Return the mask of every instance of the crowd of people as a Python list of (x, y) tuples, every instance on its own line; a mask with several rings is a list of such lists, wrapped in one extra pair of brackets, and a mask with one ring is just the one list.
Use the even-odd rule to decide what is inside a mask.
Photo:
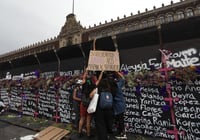
[[(117, 139), (127, 139), (124, 126), (124, 114), (126, 106), (125, 103), (125, 98), (124, 100), (122, 89), (125, 85), (125, 79), (122, 73), (118, 72), (110, 72), (106, 71), (96, 72), (96, 74), (90, 75), (88, 74), (87, 70), (86, 70), (83, 75), (82, 79), (77, 80), (77, 85), (74, 89), (73, 95), (74, 105), (74, 110), (76, 113), (75, 126), (77, 127), (78, 131), (79, 137), (83, 137), (83, 131), (86, 127), (86, 134), (88, 138), (92, 138), (94, 136), (91, 132), (91, 121), (94, 120), (97, 133), (98, 140), (108, 140), (110, 135), (115, 135), (116, 140)], [(97, 89), (99, 96), (97, 105), (96, 110), (94, 113), (89, 113), (87, 112), (88, 104), (83, 103), (85, 102), (83, 98), (85, 96), (91, 100), (96, 92), (96, 88)], [(100, 105), (100, 101), (99, 101), (103, 93), (106, 93), (104, 92), (108, 92), (112, 94), (112, 106), (107, 108), (102, 108)], [(114, 127), (118, 128), (116, 132), (113, 131), (113, 127)]]

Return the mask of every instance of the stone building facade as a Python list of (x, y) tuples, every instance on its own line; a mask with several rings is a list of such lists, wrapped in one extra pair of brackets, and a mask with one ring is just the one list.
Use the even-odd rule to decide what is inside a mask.
[(106, 21), (103, 23), (99, 23), (99, 25), (94, 24), (94, 26), (87, 28), (83, 28), (79, 21), (78, 23), (74, 14), (69, 14), (66, 18), (66, 22), (62, 27), (59, 35), (53, 38), (45, 40), (41, 42), (38, 42), (28, 46), (0, 55), (0, 67), (3, 68), (7, 65), (8, 66), (4, 69), (8, 69), (12, 67), (12, 62), (18, 59), (22, 59), (26, 57), (33, 56), (38, 63), (40, 63), (38, 60), (38, 54), (44, 53), (49, 51), (53, 51), (58, 59), (56, 52), (61, 48), (63, 48), (75, 45), (81, 45), (82, 43), (86, 43), (91, 41), (95, 39), (99, 39), (109, 37), (115, 38), (116, 35), (124, 33), (132, 32), (136, 32), (140, 30), (145, 30), (152, 27), (156, 27), (160, 31), (162, 32), (162, 26), (174, 23), (181, 21), (186, 21), (194, 17), (200, 17), (200, 0), (180, 0), (180, 2), (174, 4), (172, 0), (170, 5), (166, 5), (162, 4), (161, 7), (157, 8), (154, 6), (152, 10), (147, 9), (142, 14), (139, 10), (137, 15), (132, 14), (128, 16), (124, 15), (123, 19), (117, 18), (117, 20)]

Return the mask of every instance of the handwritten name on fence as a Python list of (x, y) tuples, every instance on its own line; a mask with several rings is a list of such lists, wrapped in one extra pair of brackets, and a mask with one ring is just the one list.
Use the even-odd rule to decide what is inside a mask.
[[(140, 86), (139, 91), (137, 86), (127, 87), (124, 89), (124, 93), (126, 101), (125, 124), (127, 132), (141, 134), (149, 135), (155, 137), (162, 137), (168, 139), (175, 139), (175, 135), (169, 133), (171, 130), (174, 131), (173, 128), (176, 127), (178, 132), (180, 132), (178, 136), (180, 140), (196, 139), (200, 139), (200, 129), (199, 131), (200, 125), (200, 80), (189, 81), (186, 82), (175, 80), (169, 82), (171, 85), (171, 96), (173, 104), (170, 106), (169, 102), (166, 102), (165, 98), (169, 98), (167, 94), (161, 93), (161, 87), (157, 86)], [(175, 116), (175, 123), (173, 125), (172, 116)], [(172, 112), (175, 114), (172, 114), (171, 110), (175, 110)]]
[[(200, 139), (200, 79), (195, 79), (197, 80), (184, 82), (179, 80), (168, 81), (171, 86), (171, 97), (166, 93), (161, 93), (161, 87), (156, 85), (146, 86), (139, 86), (125, 87), (123, 90), (126, 102), (125, 122), (125, 126), (126, 132), (152, 136), (153, 137), (160, 137), (168, 139), (175, 139), (175, 135), (171, 133), (176, 131), (185, 133), (179, 133), (178, 136), (180, 140), (196, 139)], [(56, 89), (54, 87), (50, 87), (48, 90), (40, 88), (41, 89), (35, 90), (25, 88), (23, 89), (19, 87), (11, 87), (10, 91), (3, 87), (1, 87), (1, 97), (10, 105), (10, 109), (14, 111), (20, 111), (20, 108), (23, 114), (33, 116), (37, 112), (39, 113), (39, 117), (46, 117), (55, 120), (55, 117), (59, 118), (59, 121), (65, 123), (71, 123), (73, 118), (73, 112), (71, 96), (72, 92), (70, 90)], [(165, 100), (165, 99), (172, 99), (172, 103), (170, 106), (170, 102)], [(172, 116), (176, 117), (175, 118), (175, 125), (173, 122)], [(176, 130), (173, 130), (175, 126)]]

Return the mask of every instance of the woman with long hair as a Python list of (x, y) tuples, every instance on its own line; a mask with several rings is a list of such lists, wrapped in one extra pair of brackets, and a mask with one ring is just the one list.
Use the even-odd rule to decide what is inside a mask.
[(104, 109), (100, 107), (100, 102), (101, 94), (105, 93), (103, 92), (108, 92), (112, 94), (113, 97), (114, 95), (114, 93), (112, 93), (111, 83), (106, 73), (104, 73), (101, 80), (100, 80), (98, 85), (97, 86), (98, 90), (99, 98), (95, 114), (95, 123), (97, 131), (98, 140), (107, 140), (108, 138), (108, 134), (110, 134), (112, 133), (113, 119), (113, 109), (112, 107), (108, 108), (104, 108)]
[[(86, 129), (87, 135), (90, 139), (92, 137), (91, 132), (91, 126), (92, 114), (88, 113), (87, 110), (89, 104), (87, 105), (86, 106), (83, 102), (83, 97), (80, 105), (80, 113), (79, 130), (79, 137), (81, 137), (83, 135), (82, 130), (85, 123), (86, 123)], [(82, 96), (85, 96), (86, 98), (90, 98), (91, 100), (92, 96), (90, 95), (92, 91), (96, 88), (96, 86), (99, 82), (102, 76), (103, 72), (102, 71), (98, 78), (94, 83), (94, 79), (93, 81), (92, 77), (87, 76), (87, 69), (84, 77), (83, 76), (82, 92)]]

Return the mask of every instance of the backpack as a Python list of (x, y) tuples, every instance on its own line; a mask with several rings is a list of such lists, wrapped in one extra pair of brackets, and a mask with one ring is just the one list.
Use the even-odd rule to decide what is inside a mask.
[(112, 93), (108, 92), (101, 92), (100, 95), (99, 103), (99, 107), (102, 109), (108, 109), (112, 108), (113, 104), (113, 98)]

